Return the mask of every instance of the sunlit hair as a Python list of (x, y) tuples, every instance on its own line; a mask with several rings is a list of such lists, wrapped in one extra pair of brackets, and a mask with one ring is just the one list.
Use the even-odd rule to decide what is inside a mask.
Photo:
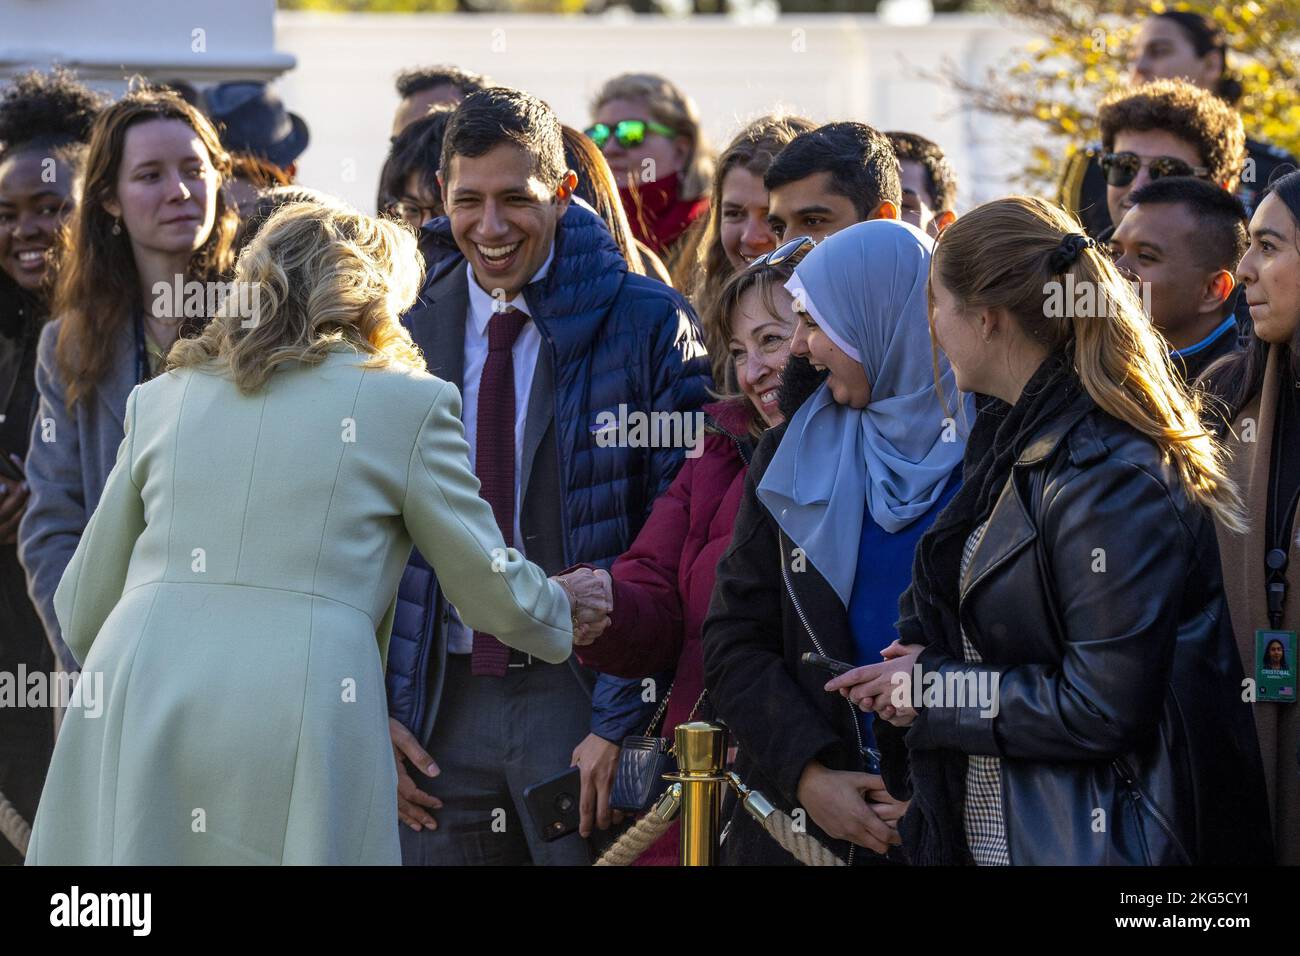
[(712, 182), (710, 207), (705, 228), (697, 252), (698, 261), (687, 292), (692, 300), (703, 304), (717, 295), (721, 287), (732, 274), (733, 268), (722, 244), (721, 229), (723, 180), (734, 169), (743, 169), (761, 180), (769, 165), (782, 148), (799, 134), (815, 128), (812, 122), (801, 117), (769, 115), (759, 118), (746, 125), (733, 139), (718, 159)]
[[(765, 264), (751, 266), (732, 275), (710, 301), (703, 312), (702, 329), (711, 364), (713, 380), (717, 385), (714, 397), (724, 400), (743, 398), (750, 407), (750, 432), (757, 438), (768, 426), (760, 412), (740, 390), (730, 349), (734, 318), (742, 298), (752, 290), (756, 291), (766, 311), (775, 319), (785, 322), (789, 319), (777, 306), (776, 293), (793, 276), (795, 268), (806, 255), (807, 249), (802, 249), (773, 266)], [(795, 332), (792, 322), (789, 334)]]
[(616, 180), (603, 154), (585, 134), (572, 127), (565, 125), (562, 130), (566, 162), (578, 178), (573, 194), (587, 202), (606, 224), (631, 272), (638, 275), (646, 275), (646, 270), (619, 195)]
[(377, 368), (394, 365), (423, 370), (426, 362), (398, 318), (416, 297), (424, 273), (414, 234), (399, 223), (363, 215), (336, 202), (288, 204), (275, 212), (241, 254), (235, 270), (235, 285), (254, 291), (243, 300), (255, 303), (254, 316), (240, 315), (240, 296), (232, 294), (198, 338), (178, 340), (168, 355), (167, 369), (206, 366), (229, 375), (243, 394), (258, 391), (280, 365), (288, 363), (320, 364), (340, 342), (371, 356), (364, 367)]
[(224, 280), (231, 264), (238, 217), (222, 186), (230, 176), (231, 162), (209, 120), (173, 91), (137, 86), (99, 113), (91, 129), (89, 146), (85, 161), (81, 202), (68, 223), (51, 313), (62, 320), (54, 353), (69, 410), (98, 386), (115, 360), (119, 338), (126, 334), (142, 294), (130, 238), (125, 227), (113, 234), (115, 220), (104, 207), (104, 202), (115, 198), (127, 132), (136, 125), (153, 120), (177, 120), (192, 128), (206, 149), (211, 166), (216, 170), (216, 213), (211, 233), (190, 258), (184, 280), (206, 282)]
[[(988, 202), (956, 220), (937, 239), (931, 266), (931, 283), (940, 282), (965, 310), (1005, 308), (1027, 336), (1055, 354), (1072, 347), (1075, 370), (1084, 388), (1102, 410), (1152, 439), (1177, 469), (1190, 496), (1210, 509), (1225, 526), (1241, 532), (1245, 527), (1239, 491), (1224, 471), (1223, 450), (1201, 421), (1206, 410), (1200, 391), (1186, 389), (1170, 361), (1167, 345), (1147, 318), (1135, 290), (1101, 249), (1087, 247), (1065, 272), (1054, 272), (1050, 263), (1064, 236), (1084, 232), (1079, 221), (1056, 205), (1037, 198), (1018, 196)], [(1089, 284), (1110, 305), (1098, 315), (1077, 315), (1074, 308), (1065, 310), (1071, 317), (1054, 317), (1048, 305), (1052, 282), (1064, 283), (1069, 273), (1077, 289)]]
[(591, 112), (594, 116), (606, 102), (618, 99), (643, 102), (651, 120), (667, 126), (690, 140), (690, 149), (679, 178), (679, 197), (684, 200), (695, 200), (708, 191), (713, 169), (713, 159), (703, 135), (698, 108), (692, 99), (668, 79), (651, 73), (627, 73), (612, 78), (601, 87), (592, 104)]

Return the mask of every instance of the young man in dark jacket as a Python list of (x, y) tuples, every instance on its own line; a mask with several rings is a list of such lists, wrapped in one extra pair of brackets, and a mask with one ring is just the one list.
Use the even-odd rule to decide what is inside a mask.
[[(686, 450), (604, 432), (601, 423), (654, 414), (693, 415), (705, 399), (709, 380), (706, 353), (694, 315), (685, 300), (663, 283), (630, 274), (602, 220), (570, 200), (576, 177), (565, 166), (559, 121), (547, 105), (523, 92), (493, 87), (467, 96), (446, 130), (439, 178), (449, 216), (427, 226), (426, 241), (441, 246), (420, 301), (405, 319), (432, 372), (461, 388), (471, 460), (507, 542), (552, 574), (580, 562), (606, 567), (630, 545), (656, 498), (671, 482)], [(609, 823), (608, 799), (621, 737), (643, 731), (656, 702), (642, 700), (642, 682), (593, 677), (574, 660), (555, 666), (511, 652), (489, 635), (468, 632), (443, 597), (427, 564), (414, 554), (402, 583), (388, 661), (388, 695), (397, 761), (404, 861), (413, 864), (587, 864), (589, 848), (576, 834), (545, 843), (532, 825), (522, 790), (577, 765), (581, 774), (583, 822)]]
[(1234, 272), (1248, 245), (1245, 211), (1237, 197), (1207, 182), (1189, 177), (1169, 177), (1149, 183), (1130, 195), (1132, 206), (1110, 238), (1110, 250), (1119, 268), (1140, 280), (1153, 323), (1168, 342), (1175, 367), (1191, 382), (1216, 360), (1240, 349), (1240, 332), (1234, 306), (1238, 296)]

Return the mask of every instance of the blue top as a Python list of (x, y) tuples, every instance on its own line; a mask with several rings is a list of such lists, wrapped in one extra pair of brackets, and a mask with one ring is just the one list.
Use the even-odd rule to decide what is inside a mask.
[[(899, 612), (899, 599), (911, 582), (914, 552), (919, 539), (955, 495), (960, 485), (960, 467), (951, 473), (940, 497), (930, 509), (902, 530), (893, 533), (885, 531), (867, 512), (864, 517), (856, 568), (848, 610), (855, 665), (878, 663), (882, 660), (880, 652), (897, 638), (895, 627)], [(871, 725), (874, 714), (858, 712), (862, 723), (864, 746), (875, 750), (876, 745)]]
[(1208, 348), (1231, 329), (1235, 331), (1239, 325), (1235, 314), (1229, 314), (1217, 328), (1200, 341), (1181, 350), (1175, 350), (1171, 352), (1171, 356), (1178, 357), (1184, 357), (1194, 355)]

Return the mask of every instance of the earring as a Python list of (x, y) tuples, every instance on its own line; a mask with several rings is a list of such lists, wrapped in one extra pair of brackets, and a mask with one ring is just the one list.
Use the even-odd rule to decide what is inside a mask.
[(121, 230), (120, 219), (115, 218), (111, 231), (112, 235), (117, 236), (121, 234)]

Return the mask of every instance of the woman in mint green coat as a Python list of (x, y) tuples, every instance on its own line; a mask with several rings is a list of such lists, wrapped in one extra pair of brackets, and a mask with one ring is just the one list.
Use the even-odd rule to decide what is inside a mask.
[(82, 667), (81, 681), (60, 733), (30, 841), (28, 864), (399, 864), (396, 780), (386, 710), (383, 666), (400, 577), (413, 543), (425, 555), (468, 625), (551, 663), (567, 659), (572, 642), (571, 598), (564, 588), (505, 544), (470, 467), (456, 387), (432, 376), (396, 317), (415, 297), (421, 273), (414, 237), (397, 225), (331, 206), (299, 204), (276, 214), (241, 257), (236, 278), (255, 294), (233, 297), (200, 338), (179, 343), (168, 358), (171, 371), (133, 390), (126, 408), (126, 434), (101, 499), (54, 597), (62, 634)]

